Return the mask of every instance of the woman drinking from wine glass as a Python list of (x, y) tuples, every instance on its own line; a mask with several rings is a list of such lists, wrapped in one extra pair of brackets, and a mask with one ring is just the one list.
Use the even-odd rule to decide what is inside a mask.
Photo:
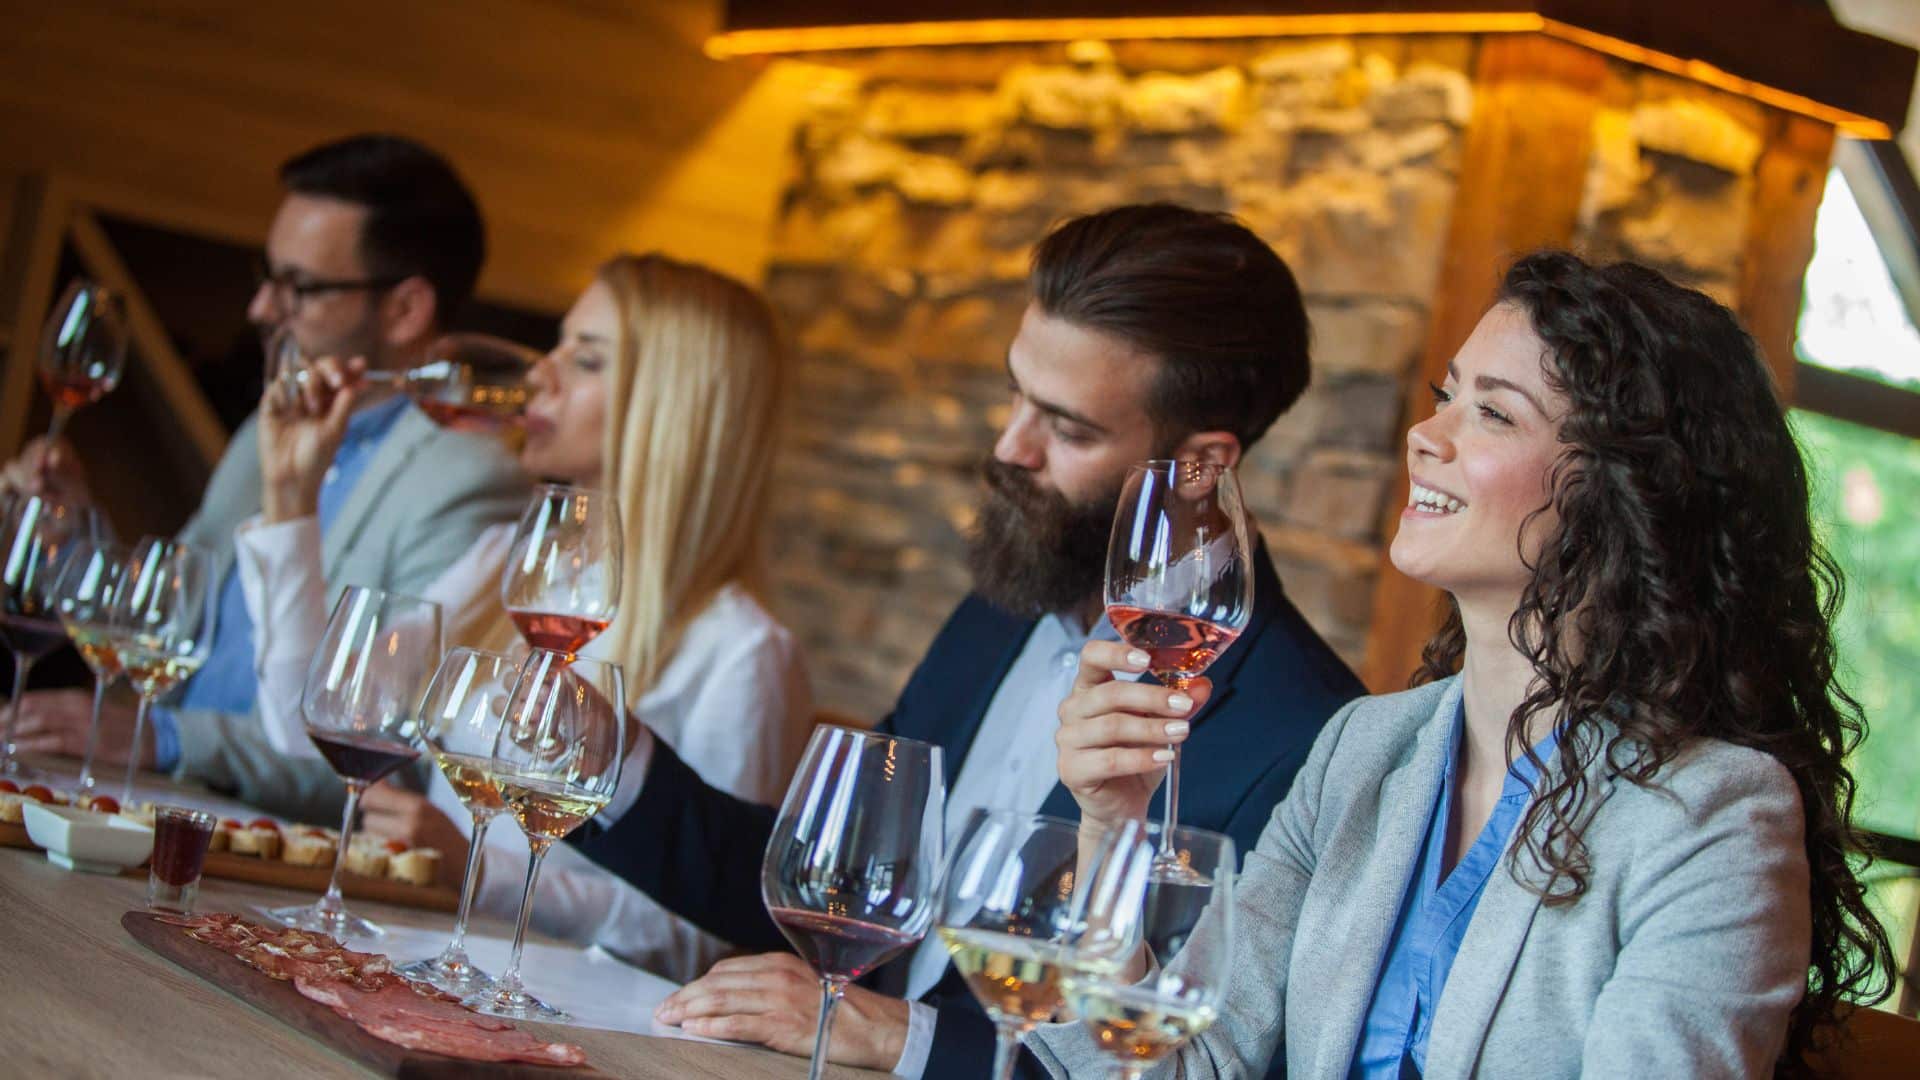
[[(605, 264), (563, 320), (561, 340), (531, 371), (521, 464), (533, 475), (612, 492), (622, 504), (621, 588), (615, 618), (581, 655), (620, 663), (626, 673), (633, 715), (661, 734), (712, 783), (749, 800), (777, 802), (805, 742), (810, 720), (809, 694), (796, 644), (755, 598), (786, 359), (769, 309), (754, 290), (706, 268), (651, 255), (617, 257)], [(350, 398), (367, 391), (347, 366), (321, 359), (297, 394), (263, 402), (262, 453), (266, 513), (237, 532), (238, 563), (255, 626), (263, 721), (276, 748), (288, 755), (309, 755), (297, 710), (299, 683), (325, 621), (334, 583), (324, 583), (311, 499)], [(691, 978), (722, 954), (722, 946), (564, 846), (550, 857), (534, 922), (546, 932), (603, 946), (678, 979)], [(448, 642), (502, 649), (519, 643), (502, 605), (500, 581), (514, 527), (492, 528), (424, 594), (446, 611)], [(443, 779), (434, 778), (431, 801), (385, 786), (368, 791), (368, 831), (460, 850), (467, 813)], [(512, 916), (528, 845), (515, 830), (491, 830), (478, 909)]]
[[(1864, 728), (1859, 706), (1835, 683), (1831, 626), (1841, 580), (1811, 534), (1805, 470), (1754, 343), (1725, 308), (1638, 265), (1591, 266), (1568, 254), (1523, 258), (1435, 391), (1436, 412), (1408, 433), (1411, 497), (1390, 551), (1396, 567), (1451, 594), (1451, 615), (1428, 647), (1414, 690), (1354, 701), (1331, 720), (1246, 864), (1234, 912), (1243, 948), (1222, 1012), (1178, 1057), (1188, 1076), (1256, 1075), (1280, 1052), (1292, 1077), (1757, 1076), (1800, 1073), (1843, 999), (1874, 993), (1890, 951), (1847, 861), (1853, 782), (1843, 759)], [(1115, 820), (1145, 813), (1171, 712), (1160, 688), (1111, 679), (1111, 670), (1140, 670), (1123, 645), (1088, 644), (1075, 693), (1061, 706), (1060, 773), (1090, 819)], [(1037, 1051), (1055, 1073), (1098, 1069), (1098, 1051), (1077, 1027), (1040, 1034)]]

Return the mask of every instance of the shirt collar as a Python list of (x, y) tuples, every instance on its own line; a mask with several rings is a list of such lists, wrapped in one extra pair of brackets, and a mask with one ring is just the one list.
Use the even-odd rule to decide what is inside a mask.
[(1089, 630), (1082, 630), (1077, 613), (1055, 612), (1044, 617), (1052, 623), (1056, 631), (1076, 650), (1090, 640), (1113, 641), (1121, 640), (1104, 611)]

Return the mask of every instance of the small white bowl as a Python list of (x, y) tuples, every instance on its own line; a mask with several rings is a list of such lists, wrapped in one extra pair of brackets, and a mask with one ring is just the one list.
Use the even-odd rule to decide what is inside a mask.
[(150, 856), (153, 844), (153, 828), (118, 814), (108, 814), (77, 808), (29, 802), (23, 806), (24, 821), (30, 840), (46, 850), (49, 861), (66, 869), (117, 875), (122, 869), (138, 865)]

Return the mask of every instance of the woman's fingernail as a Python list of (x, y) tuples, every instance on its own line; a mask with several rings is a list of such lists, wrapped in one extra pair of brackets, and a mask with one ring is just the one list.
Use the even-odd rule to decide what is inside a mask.
[(1137, 649), (1129, 652), (1126, 659), (1130, 667), (1145, 668), (1150, 662), (1150, 656), (1145, 652)]
[(1152, 758), (1155, 762), (1162, 763), (1170, 763), (1174, 761), (1176, 756), (1174, 751), (1165, 749), (1154, 751)]
[(1193, 703), (1191, 698), (1183, 694), (1177, 693), (1169, 696), (1167, 703), (1169, 708), (1177, 712), (1183, 713), (1191, 709)]
[(1177, 721), (1166, 724), (1164, 729), (1167, 736), (1171, 738), (1177, 738), (1184, 737), (1190, 730), (1189, 722)]

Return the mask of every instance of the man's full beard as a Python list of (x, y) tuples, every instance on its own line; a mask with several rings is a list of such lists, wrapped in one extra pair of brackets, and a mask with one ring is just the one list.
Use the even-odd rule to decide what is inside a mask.
[(989, 458), (981, 467), (987, 487), (967, 539), (969, 567), (976, 591), (997, 607), (1023, 617), (1076, 610), (1102, 595), (1109, 537), (1119, 498), (1119, 487), (1090, 502), (1076, 505), (1061, 494), (1040, 489), (1026, 470)]

